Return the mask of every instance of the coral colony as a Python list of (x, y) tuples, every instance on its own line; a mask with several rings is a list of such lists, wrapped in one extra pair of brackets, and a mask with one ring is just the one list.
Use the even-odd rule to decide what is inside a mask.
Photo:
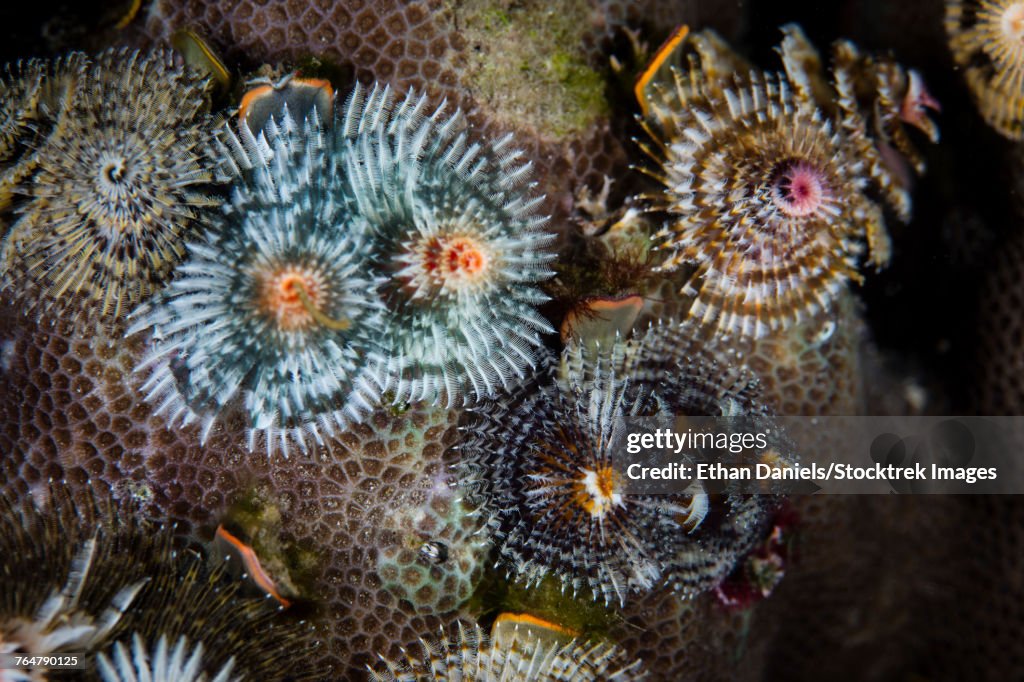
[[(892, 257), (885, 219), (910, 217), (909, 172), (925, 170), (906, 127), (938, 140), (927, 111), (937, 107), (917, 73), (839, 41), (833, 48), (831, 73), (797, 26), (783, 28), (782, 73), (761, 71), (710, 31), (677, 30), (635, 82), (643, 142), (613, 141), (621, 155), (634, 154), (643, 173), (621, 171), (626, 204), (608, 206), (610, 192), (584, 202), (610, 226), (571, 233), (565, 195), (544, 195), (560, 181), (549, 166), (576, 178), (594, 149), (558, 148), (580, 162), (562, 167), (529, 151), (557, 144), (534, 128), (519, 130), (505, 111), (491, 130), (486, 106), (466, 116), (436, 95), (452, 84), (393, 87), (392, 71), (348, 79), (267, 65), (240, 87), (198, 32), (175, 33), (179, 52), (118, 49), (8, 65), (0, 77), (0, 225), (4, 332), (1, 389), (0, 571), (0, 652), (85, 653), (88, 674), (106, 680), (350, 679), (585, 680), (678, 679), (677, 657), (641, 659), (647, 625), (669, 613), (678, 630), (741, 576), (778, 523), (779, 496), (706, 489), (698, 482), (667, 495), (640, 494), (625, 485), (622, 452), (627, 421), (727, 415), (766, 423), (782, 400), (759, 375), (801, 376), (796, 364), (831, 339), (854, 338), (859, 328), (847, 286)], [(988, 54), (979, 101), (1020, 82), (1016, 51), (990, 46), (1017, 30), (1019, 6), (990, 3), (970, 12), (949, 3), (956, 55)], [(987, 116), (1003, 132), (1019, 133), (1019, 106), (1007, 100)], [(799, 456), (781, 437), (756, 455), (782, 468)], [(244, 561), (234, 574), (213, 548), (226, 546)], [(562, 57), (563, 80), (579, 74), (581, 56)], [(772, 567), (771, 588), (786, 574), (782, 550)], [(777, 349), (766, 356), (739, 352), (744, 343)], [(595, 262), (592, 272), (571, 262), (581, 251)], [(607, 120), (606, 106), (573, 120)]]

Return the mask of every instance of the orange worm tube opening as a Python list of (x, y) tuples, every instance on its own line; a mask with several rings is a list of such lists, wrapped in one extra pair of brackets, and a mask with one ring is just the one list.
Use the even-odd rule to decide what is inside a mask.
[(224, 529), (223, 525), (219, 525), (215, 535), (226, 542), (238, 552), (244, 563), (246, 571), (256, 584), (280, 603), (283, 608), (291, 607), (291, 602), (279, 593), (272, 579), (263, 569), (252, 547), (245, 544), (239, 539)]
[(126, 12), (118, 21), (115, 25), (115, 28), (119, 30), (126, 28), (135, 18), (141, 6), (141, 0), (134, 0)]
[(545, 620), (527, 613), (510, 613), (506, 612), (499, 615), (496, 620), (495, 624), (502, 622), (531, 625), (560, 633), (572, 637), (577, 637), (580, 633), (574, 630), (559, 624)]
[(644, 116), (648, 115), (648, 108), (644, 94), (645, 89), (651, 80), (665, 62), (673, 53), (690, 32), (687, 25), (683, 24), (676, 28), (659, 48), (646, 67), (636, 79), (634, 87), (634, 94)]

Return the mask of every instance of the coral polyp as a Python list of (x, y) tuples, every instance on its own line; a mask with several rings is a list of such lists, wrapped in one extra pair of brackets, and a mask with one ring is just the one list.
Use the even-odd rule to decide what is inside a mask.
[[(672, 251), (660, 267), (668, 271), (690, 263), (698, 270), (687, 288), (697, 297), (690, 314), (727, 332), (760, 337), (828, 307), (846, 281), (860, 279), (857, 269), (864, 234), (881, 224), (881, 210), (862, 193), (866, 185), (859, 162), (845, 151), (842, 135), (815, 109), (798, 102), (784, 79), (753, 74), (719, 93), (701, 86), (698, 73), (677, 76), (676, 87), (651, 101), (655, 124), (649, 130), (661, 143), (650, 153), (661, 161), (659, 177), (667, 189), (659, 208), (671, 214), (669, 225), (656, 236), (662, 248)], [(875, 252), (876, 265), (884, 263), (884, 255)]]
[[(56, 586), (33, 614), (13, 612), (10, 605), (18, 603), (19, 599), (14, 593), (18, 586), (8, 566), (4, 566), (11, 603), (5, 604), (4, 613), (0, 614), (0, 654), (22, 652), (40, 655), (80, 652), (98, 646), (109, 636), (144, 584), (145, 580), (124, 586), (115, 594), (107, 608), (101, 613), (91, 613), (85, 608), (79, 605), (97, 554), (96, 541), (91, 539), (82, 544), (69, 567), (66, 582), (60, 587)], [(25, 678), (15, 677), (15, 679), (36, 679), (28, 673)]]
[(939, 131), (927, 113), (939, 105), (926, 91), (921, 76), (889, 59), (864, 55), (849, 41), (837, 41), (833, 47), (832, 78), (826, 77), (819, 54), (795, 24), (782, 27), (785, 37), (778, 49), (786, 74), (764, 73), (750, 66), (710, 30), (696, 35), (675, 49), (691, 52), (686, 69), (672, 69), (670, 78), (646, 84), (640, 95), (646, 115), (643, 124), (654, 143), (641, 145), (660, 167), (648, 173), (664, 185), (664, 192), (649, 198), (651, 208), (670, 214), (664, 228), (655, 237), (659, 248), (670, 251), (659, 269), (691, 268), (693, 273), (682, 292), (695, 299), (689, 315), (724, 332), (761, 339), (830, 309), (847, 282), (861, 282), (862, 260), (879, 269), (888, 263), (891, 249), (883, 214), (883, 201), (905, 222), (910, 216), (910, 171), (924, 172), (924, 160), (911, 142), (906, 126), (917, 128), (935, 142)]
[(670, 425), (671, 415), (666, 404), (646, 387), (631, 385), (626, 378), (615, 374), (621, 358), (601, 359), (586, 375), (570, 371), (562, 382), (554, 381), (525, 397), (517, 408), (481, 411), (482, 424), (463, 447), (464, 452), (481, 459), (478, 468), (492, 471), (493, 504), (502, 521), (499, 530), (502, 559), (511, 574), (533, 585), (550, 573), (574, 593), (587, 587), (595, 598), (610, 603), (624, 604), (629, 594), (650, 590), (669, 568), (676, 553), (687, 543), (687, 535), (700, 524), (706, 499), (700, 486), (670, 495), (637, 494), (626, 489), (624, 438), (627, 418), (647, 417)]
[[(43, 513), (31, 503), (19, 503), (9, 494), (0, 495), (0, 510), (5, 521), (0, 526), (0, 581), (5, 586), (0, 592), (0, 654), (29, 653), (38, 655), (86, 652), (103, 645), (119, 625), (126, 611), (136, 600), (147, 581), (146, 577), (127, 572), (114, 578), (109, 562), (110, 536), (92, 531), (86, 521), (94, 510), (77, 508), (64, 496), (43, 488), (48, 510)], [(18, 666), (0, 674), (2, 680), (45, 680), (49, 671)]]
[(354, 214), (341, 188), (341, 157), (324, 143), (321, 125), (316, 117), (297, 122), (287, 115), (279, 122), (270, 118), (257, 138), (243, 122), (223, 138), (223, 160), (237, 178), (225, 225), (189, 244), (190, 258), (178, 268), (176, 278), (153, 304), (143, 310), (129, 332), (152, 331), (152, 347), (140, 367), (152, 369), (143, 387), (152, 403), (174, 423), (201, 423), (204, 440), (229, 404), (241, 406), (248, 416), (250, 450), (260, 435), (267, 450), (305, 449), (337, 431), (379, 398), (366, 376), (371, 334), (380, 332), (381, 316), (374, 294), (378, 286), (367, 268), (366, 255), (370, 248), (367, 225)]
[[(5, 238), (12, 211), (22, 204), (31, 190), (29, 182), (38, 165), (41, 151), (46, 149), (45, 141), (63, 129), (67, 123), (67, 112), (72, 100), (72, 94), (86, 67), (86, 59), (81, 53), (72, 53), (66, 57), (49, 62), (36, 59), (6, 65), (0, 79), (0, 218), (0, 240)], [(6, 273), (10, 268), (10, 250), (0, 241), (0, 249), (3, 259), (0, 271)]]
[(546, 250), (555, 237), (542, 229), (544, 218), (535, 213), (541, 197), (531, 196), (528, 180), (530, 165), (523, 162), (509, 135), (491, 143), (471, 142), (460, 113), (447, 114), (443, 105), (431, 111), (426, 98), (411, 92), (398, 101), (386, 87), (367, 92), (357, 86), (346, 107), (341, 124), (348, 153), (346, 164), (357, 210), (373, 229), (377, 265), (388, 278), (383, 294), (388, 313), (388, 364), (380, 386), (401, 401), (440, 400), (446, 404), (469, 403), (494, 396), (522, 379), (535, 364), (541, 342), (540, 335), (554, 330), (535, 308), (547, 299), (534, 285), (551, 276), (548, 266), (554, 256)]
[[(118, 0), (106, 3), (41, 3), (0, 26), (0, 66), (0, 653), (83, 654), (83, 671), (0, 669), (0, 681), (182, 682), (384, 680), (542, 682), (839, 678), (1022, 679), (1024, 501), (804, 495), (835, 474), (835, 431), (862, 415), (973, 413), (972, 383), (998, 408), (1024, 392), (1024, 246), (1011, 250), (986, 305), (972, 307), (991, 247), (1014, 235), (1024, 215), (1024, 147), (1006, 144), (975, 109), (1017, 141), (1024, 139), (1024, 0), (968, 0), (810, 3), (623, 0)], [(981, 348), (988, 374), (972, 371), (972, 321), (988, 319)], [(845, 480), (879, 473), (870, 459), (838, 465)], [(936, 85), (952, 128), (940, 147), (936, 101), (925, 82)], [(885, 489), (884, 481), (841, 481), (865, 493)], [(955, 52), (945, 61), (947, 6)]]
[(45, 138), (34, 155), (37, 165), (30, 191), (6, 244), (7, 286), (29, 309), (39, 306), (80, 319), (90, 314), (112, 325), (158, 289), (185, 254), (184, 242), (196, 224), (218, 203), (206, 193), (214, 180), (214, 161), (209, 151), (216, 121), (209, 113), (209, 83), (175, 64), (170, 52), (145, 53), (108, 49), (74, 77), (59, 130)]
[[(0, 576), (5, 587), (0, 593), (0, 654), (21, 653), (33, 655), (75, 653), (85, 656), (83, 679), (93, 679), (97, 671), (105, 680), (203, 680), (202, 671), (213, 674), (233, 669), (240, 678), (272, 679), (283, 651), (291, 647), (308, 655), (312, 645), (306, 624), (282, 619), (274, 601), (244, 595), (244, 583), (228, 578), (223, 565), (208, 567), (196, 544), (180, 552), (173, 525), (156, 525), (144, 519), (133, 505), (119, 506), (111, 498), (85, 491), (80, 503), (72, 502), (72, 492), (61, 484), (54, 484), (32, 498), (17, 500), (6, 493), (0, 497), (0, 508), (7, 522), (0, 526)], [(53, 679), (38, 669), (0, 676), (4, 680), (38, 680)], [(310, 679), (310, 669), (302, 661), (290, 670), (292, 680)], [(193, 677), (178, 676), (191, 669)]]
[[(621, 648), (606, 642), (586, 642), (548, 626), (517, 628), (507, 634), (500, 631), (497, 623), (490, 637), (475, 623), (469, 624), (458, 621), (450, 627), (450, 636), (442, 630), (437, 640), (420, 639), (418, 651), (406, 653), (404, 659), (396, 662), (384, 659), (382, 665), (370, 670), (371, 679), (377, 682), (395, 682), (399, 680), (422, 682), (441, 679), (480, 682), (499, 680), (510, 682), (586, 682), (600, 680), (626, 681), (644, 679), (644, 673), (638, 660), (628, 664)], [(543, 632), (542, 628), (552, 630), (553, 634)], [(501, 614), (499, 621), (509, 614)]]
[[(696, 430), (709, 429), (719, 432), (778, 432), (758, 396), (756, 381), (750, 372), (702, 350), (691, 325), (663, 324), (607, 348), (594, 348), (582, 343), (569, 344), (553, 377), (513, 405), (478, 410), (479, 422), (461, 447), (469, 471), (488, 471), (489, 487), (482, 493), (498, 517), (495, 533), (503, 564), (511, 576), (533, 586), (550, 577), (573, 594), (587, 590), (595, 600), (622, 605), (668, 584), (684, 599), (715, 587), (758, 539), (775, 498), (729, 487), (711, 493), (702, 481), (680, 479), (669, 487), (650, 488), (630, 477), (630, 465), (648, 461), (627, 446), (626, 432), (672, 428), (682, 419)], [(674, 462), (686, 457), (692, 464), (721, 457), (691, 444), (675, 454)], [(792, 451), (785, 438), (770, 437), (769, 448), (780, 461), (789, 461)], [(753, 451), (724, 464), (732, 466), (765, 454)]]
[[(223, 565), (206, 566), (195, 552), (168, 553), (154, 557), (160, 562), (151, 568), (152, 578), (138, 600), (121, 622), (123, 635), (96, 660), (101, 673), (121, 675), (127, 680), (135, 680), (130, 674), (133, 665), (140, 679), (147, 679), (144, 673), (148, 668), (155, 680), (194, 680), (222, 679), (231, 671), (231, 679), (279, 679), (282, 662), (291, 654), (296, 658), (288, 662), (288, 679), (301, 680), (318, 679), (307, 659), (316, 648), (310, 624), (286, 617), (274, 600), (249, 595), (243, 582), (230, 578)], [(165, 531), (154, 534), (161, 542), (170, 537)], [(126, 648), (130, 640), (131, 652)]]
[(140, 634), (136, 633), (132, 636), (130, 649), (122, 642), (116, 642), (109, 655), (101, 652), (97, 657), (97, 668), (104, 682), (134, 682), (138, 680), (152, 680), (156, 682), (228, 682), (234, 666), (234, 659), (229, 660), (211, 679), (202, 669), (203, 647), (201, 642), (191, 649), (186, 638), (182, 636), (170, 647), (165, 636), (160, 637), (155, 647), (149, 652)]
[(1016, 140), (1024, 139), (1024, 3), (1012, 0), (947, 0), (945, 22), (951, 51), (957, 64), (964, 69), (964, 76), (983, 118), (1003, 136)]
[(8, 64), (4, 67), (3, 80), (3, 88), (0, 92), (0, 110), (3, 114), (3, 118), (0, 122), (0, 159), (6, 161), (12, 157), (19, 141), (29, 134), (31, 122), (36, 114), (42, 86), (42, 63), (33, 60), (13, 65)]
[[(34, 156), (27, 149), (28, 143), (34, 136), (32, 129), (37, 120), (42, 96), (45, 67), (40, 61), (33, 60), (15, 65), (7, 65), (0, 79), (0, 173), (0, 212), (4, 211), (10, 202), (12, 191), (32, 165)], [(0, 239), (5, 235), (0, 230)]]

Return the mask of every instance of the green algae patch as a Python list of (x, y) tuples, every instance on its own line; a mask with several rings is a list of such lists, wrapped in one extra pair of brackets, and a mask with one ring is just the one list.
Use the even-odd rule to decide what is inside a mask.
[(381, 404), (387, 406), (390, 416), (395, 417), (399, 417), (407, 413), (412, 406), (406, 402), (396, 402), (396, 397), (393, 391), (387, 391), (382, 394), (381, 400)]
[(579, 633), (584, 638), (606, 638), (616, 624), (621, 621), (621, 616), (613, 609), (594, 599), (592, 593), (584, 588), (574, 596), (569, 592), (563, 591), (561, 580), (549, 575), (538, 584), (528, 587), (520, 583), (507, 580), (503, 572), (492, 568), (487, 571), (474, 594), (466, 604), (465, 611), (482, 616), (481, 620), (489, 625), (500, 613), (525, 613), (556, 624)]
[(493, 117), (510, 126), (531, 128), (542, 138), (559, 139), (584, 131), (610, 112), (610, 107), (605, 95), (606, 75), (591, 63), (585, 51), (584, 35), (595, 20), (590, 3), (585, 0), (571, 0), (560, 4), (533, 0), (513, 3), (496, 0), (449, 1), (448, 7), (453, 28), (467, 40), (465, 63), (461, 65), (463, 84)]
[(314, 581), (315, 572), (319, 562), (316, 553), (307, 547), (301, 547), (283, 540), (281, 510), (277, 505), (270, 504), (255, 491), (236, 502), (228, 512), (223, 525), (233, 534), (241, 532), (243, 539), (249, 543), (258, 558), (263, 569), (272, 576), (280, 591), (289, 596), (309, 594)]

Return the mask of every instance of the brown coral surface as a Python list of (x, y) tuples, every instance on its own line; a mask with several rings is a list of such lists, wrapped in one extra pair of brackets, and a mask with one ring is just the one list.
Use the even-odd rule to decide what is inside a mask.
[[(326, 670), (360, 669), (379, 653), (397, 655), (397, 648), (437, 629), (439, 614), (451, 612), (469, 597), (481, 575), (488, 548), (487, 537), (476, 533), (483, 521), (462, 498), (465, 492), (449, 472), (459, 412), (428, 408), (386, 409), (341, 435), (320, 460), (306, 461), (248, 453), (240, 420), (231, 420), (201, 448), (196, 428), (168, 430), (139, 396), (137, 379), (130, 374), (143, 341), (137, 336), (126, 342), (98, 334), (88, 341), (70, 336), (66, 323), (32, 333), (12, 323), (13, 334), (4, 338), (2, 461), (4, 492), (15, 499), (45, 491), (49, 480), (67, 479), (77, 499), (89, 499), (94, 489), (110, 490), (116, 499), (141, 506), (151, 517), (178, 519), (180, 532), (209, 538), (217, 524), (226, 519), (244, 528), (272, 574), (318, 605), (315, 622), (325, 643), (318, 655)], [(426, 543), (440, 543), (446, 548), (443, 562), (425, 561), (422, 555)]]

